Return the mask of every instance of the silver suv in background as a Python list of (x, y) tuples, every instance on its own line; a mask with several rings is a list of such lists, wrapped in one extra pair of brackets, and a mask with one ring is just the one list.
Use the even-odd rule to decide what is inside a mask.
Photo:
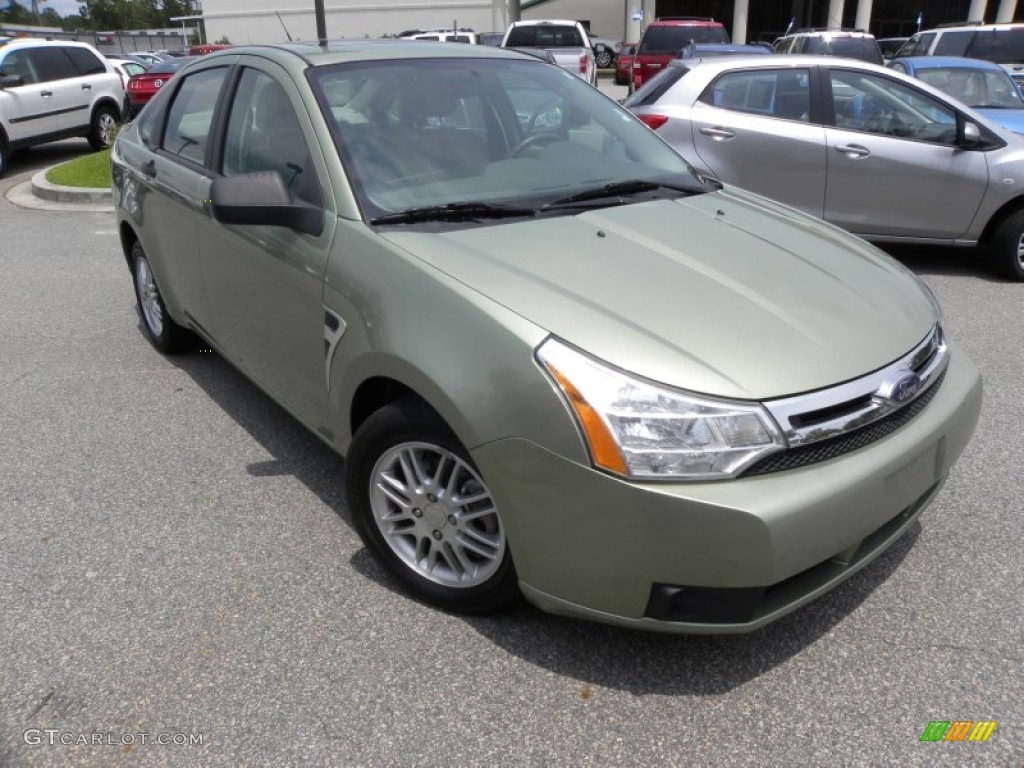
[(884, 64), (882, 52), (873, 34), (860, 30), (836, 29), (801, 29), (775, 40), (773, 46), (774, 52), (782, 54), (802, 54), (825, 55), (852, 58), (880, 65)]
[(75, 136), (85, 137), (95, 150), (112, 144), (125, 99), (125, 91), (121, 78), (111, 63), (89, 45), (79, 42), (15, 39), (0, 42), (0, 176), (5, 171), (10, 151)]

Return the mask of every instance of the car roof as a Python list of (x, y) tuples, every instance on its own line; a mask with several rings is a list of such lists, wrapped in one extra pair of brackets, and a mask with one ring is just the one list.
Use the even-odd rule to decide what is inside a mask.
[(710, 26), (719, 27), (724, 25), (710, 17), (690, 18), (686, 17), (674, 18), (669, 17), (656, 19), (647, 26)]
[(909, 64), (914, 69), (955, 68), (968, 68), (984, 70), (1006, 71), (996, 63), (985, 60), (972, 58), (952, 56), (913, 56), (911, 57), (901, 57), (896, 61)]
[(560, 19), (541, 19), (539, 20), (523, 20), (512, 22), (511, 26), (529, 26), (552, 25), (563, 25), (574, 26), (578, 23), (574, 20)]
[(77, 41), (53, 40), (47, 40), (39, 38), (20, 37), (7, 39), (0, 43), (4, 49), (12, 49), (20, 47), (53, 47), (64, 46), (83, 47), (91, 50), (95, 50), (92, 46), (86, 43)]
[(329, 41), (322, 47), (315, 41), (300, 41), (269, 45), (241, 45), (208, 54), (202, 57), (205, 61), (214, 61), (223, 58), (251, 54), (270, 58), (286, 66), (294, 66), (297, 61), (307, 66), (324, 66), (338, 63), (366, 61), (436, 58), (440, 59), (463, 58), (467, 59), (494, 58), (512, 58), (523, 59), (523, 55), (492, 46), (475, 45), (471, 46), (455, 45), (439, 41), (355, 39)]

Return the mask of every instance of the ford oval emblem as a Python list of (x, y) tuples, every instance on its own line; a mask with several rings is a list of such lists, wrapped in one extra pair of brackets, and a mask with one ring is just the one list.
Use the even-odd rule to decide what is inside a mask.
[(901, 371), (886, 378), (875, 395), (896, 404), (903, 404), (914, 398), (921, 386), (922, 382), (920, 376), (911, 371)]

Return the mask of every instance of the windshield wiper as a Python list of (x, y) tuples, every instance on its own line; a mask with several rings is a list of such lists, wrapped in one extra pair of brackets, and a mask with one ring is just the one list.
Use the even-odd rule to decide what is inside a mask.
[[(606, 184), (602, 186), (558, 199), (544, 205), (541, 210), (549, 210), (562, 207), (569, 207), (579, 203), (600, 201), (609, 198), (621, 198), (661, 189), (671, 190), (689, 195), (699, 191), (690, 187), (666, 183), (642, 180), (632, 180)], [(622, 204), (623, 200), (618, 200), (616, 204)]]
[(454, 202), (443, 205), (420, 207), (383, 215), (370, 220), (371, 225), (412, 223), (427, 221), (471, 221), (488, 218), (526, 217), (535, 215), (536, 211), (532, 208), (502, 206), (484, 203)]

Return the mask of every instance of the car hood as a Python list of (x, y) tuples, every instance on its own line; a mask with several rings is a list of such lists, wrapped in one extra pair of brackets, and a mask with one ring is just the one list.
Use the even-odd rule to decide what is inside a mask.
[(1013, 109), (983, 108), (975, 107), (974, 110), (985, 117), (992, 122), (1009, 130), (1019, 134), (1024, 134), (1024, 109)]
[(915, 276), (870, 245), (842, 231), (748, 192), (726, 190), (687, 198), (611, 207), (575, 215), (436, 233), (385, 231), (384, 238), (562, 339), (615, 366), (671, 386), (724, 397), (763, 399), (818, 389), (860, 376), (898, 359), (926, 336), (937, 320), (930, 298)]

